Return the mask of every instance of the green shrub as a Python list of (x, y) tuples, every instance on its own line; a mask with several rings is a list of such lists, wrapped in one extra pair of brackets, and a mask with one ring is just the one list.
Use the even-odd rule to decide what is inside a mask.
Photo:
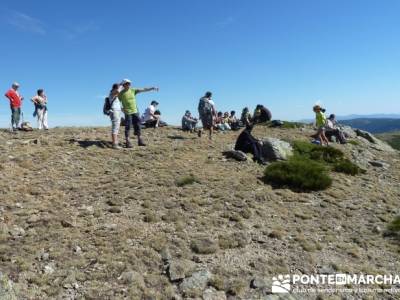
[(336, 172), (345, 173), (345, 174), (354, 175), (352, 176), (365, 172), (365, 171), (360, 168), (349, 160), (348, 159), (344, 159), (340, 161), (335, 163), (333, 166), (333, 170)]
[(188, 175), (181, 177), (176, 180), (176, 184), (178, 187), (182, 187), (186, 185), (192, 184), (196, 182), (199, 182), (197, 178), (193, 175)]
[(319, 161), (323, 161), (327, 163), (334, 163), (339, 161), (344, 158), (344, 154), (341, 150), (331, 147), (324, 147), (307, 142), (301, 141), (294, 141), (293, 146), (295, 155)]
[(287, 187), (296, 191), (312, 191), (323, 190), (327, 188), (331, 185), (332, 181), (326, 171), (326, 168), (321, 163), (304, 158), (293, 158), (286, 162), (275, 162), (269, 165), (265, 170), (264, 182), (265, 182), (277, 187)]
[(391, 232), (400, 232), (400, 216), (398, 216), (388, 225), (387, 229)]
[(346, 142), (348, 143), (356, 146), (360, 145), (360, 142), (356, 140), (350, 140), (348, 141)]

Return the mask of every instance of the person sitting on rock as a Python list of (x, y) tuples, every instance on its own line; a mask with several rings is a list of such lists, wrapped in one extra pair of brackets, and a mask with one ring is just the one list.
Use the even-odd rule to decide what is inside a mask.
[(228, 118), (228, 123), (232, 130), (238, 130), (239, 128), (239, 122), (236, 117), (236, 113), (235, 111), (231, 111), (230, 116)]
[(192, 117), (191, 112), (188, 110), (187, 109), (183, 117), (182, 118), (182, 130), (185, 131), (194, 132), (196, 128), (196, 126), (198, 122), (197, 118)]
[(244, 127), (251, 124), (251, 121), (252, 117), (248, 107), (245, 107), (242, 111), (241, 118), (240, 120), (242, 124), (243, 127), (244, 125)]
[(155, 128), (159, 127), (160, 119), (160, 115), (158, 114), (156, 114), (156, 109), (159, 104), (157, 101), (152, 101), (150, 105), (146, 109), (142, 117), (142, 121), (143, 121), (146, 128)]
[(324, 113), (326, 111), (319, 106), (321, 105), (315, 105), (313, 108), (314, 113), (315, 111), (316, 116), (316, 120), (315, 124), (317, 128), (317, 132), (316, 136), (322, 146), (324, 143), (327, 147), (329, 144), (329, 142), (325, 134), (326, 128), (326, 117)]
[(327, 120), (326, 123), (326, 132), (325, 134), (326, 136), (330, 141), (333, 136), (337, 139), (335, 140), (339, 141), (342, 144), (346, 144), (346, 139), (342, 131), (338, 128), (336, 118), (334, 114), (331, 114)]
[(236, 141), (235, 148), (235, 150), (241, 151), (245, 153), (249, 153), (253, 154), (253, 160), (263, 165), (266, 164), (262, 154), (263, 153), (262, 148), (262, 142), (257, 139), (253, 136), (252, 136), (251, 132), (254, 126), (254, 124), (248, 124), (245, 129), (241, 132)]
[(253, 118), (253, 122), (254, 124), (263, 123), (270, 121), (272, 119), (272, 115), (270, 111), (267, 108), (260, 104), (259, 103), (256, 107)]
[[(222, 113), (223, 112), (218, 112), (216, 120), (216, 126), (218, 130), (223, 131), (231, 130), (230, 125), (229, 127), (227, 116)], [(229, 115), (228, 116), (229, 118)]]

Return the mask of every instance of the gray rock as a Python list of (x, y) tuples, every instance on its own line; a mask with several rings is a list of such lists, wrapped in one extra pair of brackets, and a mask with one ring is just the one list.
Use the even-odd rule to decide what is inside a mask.
[(375, 167), (383, 168), (387, 169), (389, 166), (389, 164), (382, 161), (374, 160), (373, 161), (369, 161), (369, 164)]
[(169, 277), (171, 281), (175, 281), (183, 279), (189, 275), (193, 272), (196, 266), (195, 263), (189, 260), (185, 259), (174, 259), (172, 260), (171, 260), (167, 271)]
[(354, 131), (352, 127), (344, 125), (339, 125), (339, 129), (343, 132), (347, 139), (348, 138), (355, 138), (357, 137), (357, 133)]
[(250, 283), (250, 287), (254, 289), (257, 289), (266, 287), (267, 285), (264, 279), (259, 277), (257, 278), (252, 279)]
[(274, 138), (267, 138), (263, 140), (263, 144), (262, 149), (264, 158), (268, 161), (283, 160), (287, 160), (289, 157), (293, 155), (293, 149), (291, 145), (287, 142)]
[(330, 265), (324, 265), (326, 266), (322, 266), (318, 267), (318, 273), (321, 274), (335, 274), (336, 272), (334, 268)]
[(227, 299), (226, 295), (224, 291), (218, 291), (211, 287), (211, 288), (206, 289), (203, 293), (203, 300), (225, 300)]
[(144, 286), (144, 280), (141, 274), (135, 271), (125, 271), (127, 272), (123, 272), (118, 279), (121, 281), (126, 284), (134, 284), (134, 283), (139, 286)]
[(186, 296), (201, 295), (207, 286), (208, 283), (212, 276), (211, 272), (207, 270), (202, 270), (192, 274), (192, 276), (185, 278), (179, 287), (182, 293)]
[(246, 161), (248, 158), (246, 154), (244, 152), (236, 150), (229, 150), (222, 153), (228, 158), (232, 158), (239, 161)]
[(375, 149), (380, 151), (391, 152), (397, 152), (391, 146), (381, 140), (380, 140), (374, 136), (370, 133), (369, 132), (358, 129), (355, 130), (355, 131), (357, 135), (365, 139), (371, 143), (372, 145), (371, 147)]

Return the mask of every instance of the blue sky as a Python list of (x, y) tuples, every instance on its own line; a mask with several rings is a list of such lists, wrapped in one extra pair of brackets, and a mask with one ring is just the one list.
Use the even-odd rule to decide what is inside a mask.
[[(400, 75), (400, 1), (284, 0), (240, 0), (100, 1), (29, 1), (3, 0), (0, 7), (0, 63), (0, 88), (5, 92), (13, 81), (21, 82), (21, 92), (27, 100), (35, 94), (36, 89), (45, 88), (49, 98), (49, 121), (51, 126), (66, 125), (108, 125), (108, 119), (102, 115), (103, 97), (114, 82), (130, 77), (137, 87), (158, 86), (161, 92), (139, 95), (138, 100), (141, 112), (153, 98), (160, 102), (160, 109), (167, 122), (177, 124), (186, 109), (196, 112), (198, 100), (207, 90), (212, 91), (218, 109), (224, 111), (235, 109), (238, 113), (245, 105), (253, 109), (259, 102), (270, 108), (274, 118), (293, 120), (313, 117), (311, 106), (319, 100), (328, 110), (339, 115), (381, 113), (400, 113), (399, 97)], [(4, 97), (0, 104), (0, 127), (9, 125), (9, 107)], [(32, 120), (33, 105), (26, 100), (23, 108), (26, 118)]]

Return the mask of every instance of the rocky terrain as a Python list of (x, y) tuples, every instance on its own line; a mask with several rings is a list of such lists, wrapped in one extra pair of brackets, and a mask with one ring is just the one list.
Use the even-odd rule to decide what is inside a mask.
[[(387, 224), (399, 213), (400, 181), (400, 155), (385, 144), (370, 141), (367, 136), (354, 136), (353, 143), (333, 146), (343, 150), (347, 156), (366, 170), (365, 174), (353, 176), (332, 172), (333, 186), (322, 192), (297, 193), (287, 189), (275, 189), (261, 181), (265, 167), (249, 161), (241, 162), (223, 157), (222, 152), (231, 148), (238, 133), (218, 134), (213, 142), (172, 128), (152, 129), (143, 131), (148, 147), (114, 150), (109, 147), (109, 128), (58, 128), (45, 132), (0, 133), (0, 299), (280, 299), (271, 293), (271, 277), (281, 274), (355, 273), (372, 274), (397, 274), (400, 269), (398, 239), (384, 235)], [(288, 141), (307, 140), (312, 131), (306, 128), (274, 129), (261, 126), (254, 129), (255, 136), (277, 138)], [(398, 294), (364, 294), (350, 293), (344, 295), (324, 294), (292, 295), (294, 299), (398, 299)]]

